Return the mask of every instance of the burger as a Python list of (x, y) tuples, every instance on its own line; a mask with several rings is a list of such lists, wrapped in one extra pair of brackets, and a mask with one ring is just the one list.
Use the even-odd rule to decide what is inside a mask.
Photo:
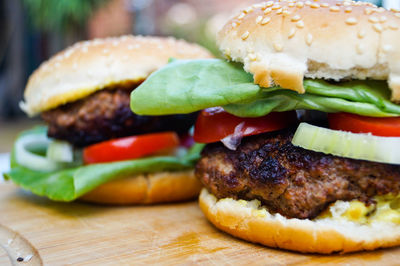
[[(195, 141), (207, 144), (196, 166), (195, 174), (205, 187), (199, 199), (201, 209), (210, 222), (220, 229), (236, 237), (268, 246), (301, 252), (315, 253), (352, 252), (400, 245), (400, 33), (400, 13), (394, 10), (390, 11), (362, 2), (326, 0), (314, 1), (264, 1), (250, 6), (228, 21), (218, 35), (218, 45), (228, 61), (214, 59), (176, 60), (154, 73), (131, 94), (131, 107), (134, 112), (141, 115), (162, 115), (185, 114), (202, 110), (196, 121), (194, 132)], [(145, 98), (151, 98), (152, 102), (144, 102)]]
[[(23, 188), (56, 201), (71, 201), (78, 199), (96, 203), (117, 204), (152, 203), (178, 201), (196, 198), (201, 188), (201, 184), (194, 176), (193, 171), (194, 163), (199, 156), (199, 146), (193, 146), (187, 132), (192, 127), (196, 114), (191, 114), (164, 116), (141, 116), (133, 114), (130, 108), (130, 93), (154, 71), (166, 64), (170, 58), (183, 59), (210, 58), (211, 54), (200, 46), (171, 38), (122, 36), (117, 38), (99, 39), (81, 42), (59, 53), (43, 64), (29, 77), (21, 107), (29, 116), (41, 115), (47, 126), (34, 128), (20, 134), (15, 143), (11, 156), (11, 170), (4, 176)], [(152, 102), (150, 97), (144, 102)]]

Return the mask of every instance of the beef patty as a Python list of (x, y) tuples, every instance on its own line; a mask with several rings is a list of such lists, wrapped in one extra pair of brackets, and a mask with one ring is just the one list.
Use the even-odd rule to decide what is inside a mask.
[(211, 193), (218, 198), (231, 197), (235, 199), (243, 199), (247, 200), (258, 199), (273, 213), (279, 213), (288, 218), (314, 218), (330, 204), (338, 200), (348, 201), (357, 199), (370, 204), (373, 196), (386, 194), (391, 192), (397, 194), (400, 189), (400, 166), (390, 165), (343, 158), (306, 150), (292, 145), (291, 141), (294, 130), (263, 134), (245, 138), (235, 152), (228, 149), (220, 143), (208, 144), (202, 154), (202, 158), (196, 166), (196, 175)]
[(122, 89), (116, 89), (114, 90), (103, 90), (96, 93), (76, 102), (66, 104), (55, 109), (42, 113), (42, 117), (48, 124), (48, 136), (58, 139), (65, 140), (79, 147), (110, 139), (132, 135), (165, 131), (175, 131), (179, 133), (186, 133), (194, 123), (197, 114), (165, 116), (140, 116), (133, 113), (130, 108), (130, 90)]

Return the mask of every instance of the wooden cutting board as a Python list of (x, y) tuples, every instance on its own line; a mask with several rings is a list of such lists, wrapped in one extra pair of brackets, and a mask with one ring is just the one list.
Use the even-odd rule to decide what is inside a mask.
[[(23, 191), (8, 183), (0, 185), (0, 265), (35, 265), (39, 264), (52, 265), (74, 264), (89, 265), (165, 264), (169, 265), (190, 264), (223, 265), (241, 264), (272, 265), (318, 265), (324, 263), (334, 265), (400, 265), (400, 248), (344, 255), (323, 256), (315, 255), (306, 255), (268, 248), (238, 240), (219, 231), (206, 221), (198, 207), (196, 202), (150, 206), (122, 207), (105, 207), (81, 203), (60, 203), (52, 202)], [(15, 257), (28, 258), (28, 254), (33, 256), (28, 262), (17, 262)]]

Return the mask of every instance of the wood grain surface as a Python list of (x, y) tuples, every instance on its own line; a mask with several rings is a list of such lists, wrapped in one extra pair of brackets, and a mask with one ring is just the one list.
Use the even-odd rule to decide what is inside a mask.
[[(2, 183), (0, 187), (0, 225), (25, 241), (20, 242), (21, 245), (31, 245), (34, 257), (28, 262), (13, 262), (14, 265), (38, 265), (42, 260), (44, 265), (63, 265), (68, 264), (91, 265), (134, 265), (149, 264), (182, 265), (200, 264), (209, 265), (326, 265), (400, 265), (400, 248), (357, 253), (346, 255), (333, 255), (329, 256), (307, 255), (267, 248), (236, 239), (219, 231), (206, 221), (196, 202), (150, 206), (116, 207), (105, 207), (80, 203), (59, 203), (35, 196), (23, 191), (8, 183)], [(6, 252), (0, 248), (0, 265), (6, 265), (10, 262)], [(0, 244), (4, 245), (5, 240), (0, 237)]]

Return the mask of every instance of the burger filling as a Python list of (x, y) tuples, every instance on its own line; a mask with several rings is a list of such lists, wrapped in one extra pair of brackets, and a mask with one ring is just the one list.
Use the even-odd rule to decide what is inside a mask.
[[(258, 200), (272, 213), (278, 213), (288, 218), (315, 219), (326, 217), (348, 219), (362, 223), (370, 217), (391, 222), (399, 222), (400, 215), (398, 204), (400, 181), (400, 104), (391, 101), (390, 89), (385, 81), (363, 80), (344, 81), (309, 79), (304, 79), (303, 86), (306, 92), (302, 94), (277, 86), (266, 88), (254, 84), (253, 75), (246, 72), (240, 64), (215, 59), (205, 60), (187, 60), (175, 61), (154, 73), (132, 93), (131, 107), (134, 112), (144, 115), (168, 115), (202, 110), (195, 123), (194, 141), (207, 144), (196, 167), (196, 174), (209, 191), (218, 198), (231, 198), (241, 200)], [(322, 114), (323, 120), (316, 121), (310, 112)], [(313, 125), (299, 124), (304, 118)], [(152, 102), (143, 102), (148, 97), (152, 97)]]
[(16, 184), (37, 194), (58, 201), (72, 201), (101, 185), (115, 179), (138, 174), (159, 172), (178, 171), (193, 169), (195, 163), (199, 157), (203, 144), (194, 145), (193, 139), (188, 133), (196, 118), (196, 113), (161, 116), (142, 116), (134, 114), (130, 108), (130, 97), (131, 89), (119, 88), (106, 88), (85, 98), (42, 113), (42, 118), (48, 123), (48, 127), (40, 127), (21, 133), (16, 140), (11, 156), (11, 171), (4, 174), (5, 178), (13, 180)]
[(155, 132), (170, 131), (174, 131), (180, 134), (187, 133), (189, 129), (194, 123), (196, 114), (163, 116), (140, 116), (133, 113), (130, 108), (130, 91), (125, 89), (118, 89), (114, 90), (103, 90), (96, 93), (76, 102), (70, 103), (42, 113), (42, 117), (48, 124), (48, 137), (67, 141), (77, 147), (83, 147), (106, 140), (129, 136)]
[(229, 198), (249, 200), (258, 199), (272, 213), (278, 213), (289, 218), (313, 219), (319, 215), (331, 204), (339, 200), (346, 201), (358, 200), (368, 206), (373, 206), (377, 202), (372, 198), (378, 195), (398, 194), (400, 189), (400, 166), (344, 158), (307, 150), (293, 145), (291, 141), (294, 133), (294, 129), (287, 129), (243, 138), (236, 150), (229, 149), (220, 142), (207, 145), (202, 153), (202, 157), (196, 167), (196, 175), (208, 190), (218, 198)]

